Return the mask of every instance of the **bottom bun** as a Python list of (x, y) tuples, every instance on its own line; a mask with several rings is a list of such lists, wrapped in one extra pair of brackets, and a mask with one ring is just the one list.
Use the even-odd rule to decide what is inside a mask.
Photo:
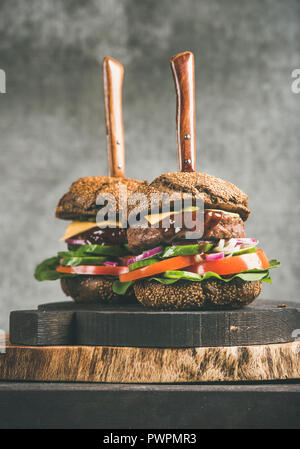
[(104, 302), (105, 303), (118, 303), (122, 304), (136, 302), (136, 300), (133, 295), (133, 290), (129, 291), (126, 296), (120, 296), (113, 292), (113, 280), (107, 279), (101, 276), (78, 276), (74, 277), (61, 279), (61, 286), (64, 293), (72, 298), (75, 302), (86, 303)]
[(147, 307), (168, 310), (181, 310), (205, 308), (209, 309), (223, 307), (238, 308), (249, 304), (260, 294), (262, 286), (261, 281), (247, 282), (235, 277), (232, 281), (226, 282), (219, 280), (206, 280), (201, 282), (183, 281), (179, 281), (173, 284), (167, 285), (162, 284), (154, 280), (141, 280), (135, 283), (134, 288), (135, 295), (140, 303)]

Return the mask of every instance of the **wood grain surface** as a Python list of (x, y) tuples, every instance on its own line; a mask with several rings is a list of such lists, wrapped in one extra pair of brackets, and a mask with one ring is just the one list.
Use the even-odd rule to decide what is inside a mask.
[(188, 172), (195, 171), (195, 91), (194, 68), (194, 55), (190, 52), (183, 52), (170, 59), (171, 69), (173, 74), (175, 86), (177, 103), (176, 120), (176, 126), (177, 146), (179, 171)]
[(122, 90), (124, 71), (122, 64), (110, 57), (105, 57), (103, 61), (103, 85), (104, 93), (105, 115), (107, 140), (107, 144), (109, 164), (109, 176), (116, 177), (124, 177), (125, 165), (125, 150), (124, 133), (122, 107)]
[(75, 346), (33, 347), (7, 345), (6, 353), (0, 353), (0, 380), (49, 381), (132, 383), (175, 383), (198, 382), (243, 381), (262, 381), (292, 379), (300, 379), (300, 341), (291, 343), (243, 347), (170, 349)]

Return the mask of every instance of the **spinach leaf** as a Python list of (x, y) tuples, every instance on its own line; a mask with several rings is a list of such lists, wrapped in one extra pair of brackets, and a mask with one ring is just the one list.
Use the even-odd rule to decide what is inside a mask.
[(117, 257), (126, 255), (130, 254), (128, 250), (125, 246), (116, 246), (102, 245), (93, 244), (89, 245), (83, 245), (74, 250), (72, 246), (72, 254), (78, 256), (82, 256), (87, 254), (91, 254), (105, 256), (103, 255), (111, 256), (115, 256)]
[(59, 273), (56, 270), (60, 263), (60, 256), (56, 256), (45, 260), (38, 265), (35, 270), (34, 275), (35, 279), (39, 281), (51, 280), (55, 280), (68, 277), (72, 277), (75, 275), (71, 274)]
[(119, 295), (125, 295), (129, 288), (133, 285), (134, 281), (122, 282), (118, 281), (120, 280), (115, 280), (113, 283), (113, 292)]

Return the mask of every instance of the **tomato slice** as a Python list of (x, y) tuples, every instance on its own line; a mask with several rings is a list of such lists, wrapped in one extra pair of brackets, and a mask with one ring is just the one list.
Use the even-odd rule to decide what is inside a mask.
[(146, 277), (169, 271), (175, 270), (189, 266), (195, 263), (195, 256), (178, 256), (169, 259), (163, 260), (152, 265), (146, 266), (124, 274), (120, 274), (120, 282), (126, 282)]
[(227, 275), (234, 274), (238, 273), (242, 271), (254, 269), (266, 269), (270, 266), (269, 261), (266, 255), (262, 249), (258, 249), (257, 252), (234, 256), (214, 261), (208, 261), (192, 265), (185, 270), (202, 275), (210, 271), (214, 272), (220, 275)]
[(103, 266), (83, 265), (71, 267), (65, 266), (58, 266), (56, 269), (57, 272), (70, 274), (87, 275), (101, 275), (114, 276), (118, 276), (129, 271), (129, 268), (124, 266)]
[(119, 278), (121, 282), (126, 282), (159, 274), (168, 271), (172, 271), (184, 268), (188, 271), (203, 275), (207, 272), (211, 271), (221, 275), (226, 275), (235, 274), (245, 270), (258, 269), (267, 269), (269, 266), (269, 260), (262, 249), (258, 249), (256, 253), (250, 253), (226, 258), (214, 261), (208, 261), (196, 264), (195, 263), (195, 256), (179, 256), (164, 260), (156, 263), (124, 274), (120, 274)]

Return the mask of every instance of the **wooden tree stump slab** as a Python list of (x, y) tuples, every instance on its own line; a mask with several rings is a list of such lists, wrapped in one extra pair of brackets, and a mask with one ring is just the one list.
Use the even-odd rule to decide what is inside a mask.
[(9, 345), (0, 347), (0, 380), (39, 381), (53, 381), (119, 383), (174, 383), (258, 381), (264, 381), (294, 379), (300, 379), (300, 341), (291, 343), (255, 346), (194, 348), (176, 349), (154, 348), (135, 348), (95, 346), (57, 346), (39, 347), (19, 346)]
[(300, 306), (295, 303), (285, 303), (284, 307), (277, 302), (257, 300), (253, 305), (234, 310), (188, 311), (183, 312), (161, 311), (150, 310), (138, 305), (116, 306), (102, 306), (98, 304), (76, 304), (72, 302), (45, 304), (41, 306), (37, 310), (12, 312), (10, 319), (10, 335), (11, 343), (18, 345), (40, 346), (57, 345), (79, 345), (154, 348), (173, 348), (230, 347), (294, 342), (296, 329), (300, 329)]

